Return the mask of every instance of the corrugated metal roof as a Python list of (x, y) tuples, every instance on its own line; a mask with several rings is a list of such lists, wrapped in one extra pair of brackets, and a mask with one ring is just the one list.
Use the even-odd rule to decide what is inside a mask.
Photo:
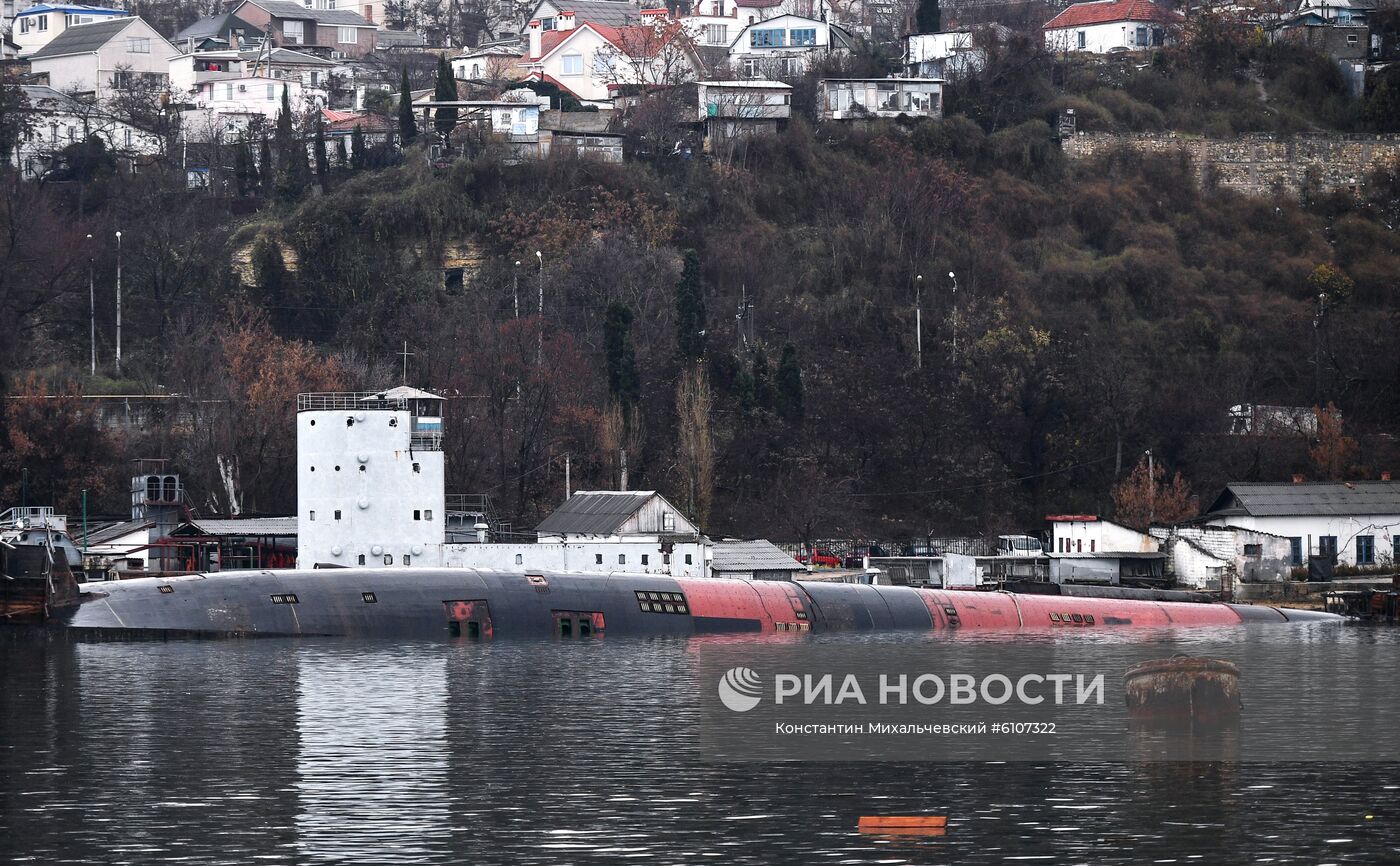
[[(278, 47), (271, 51), (268, 58), (272, 65), (294, 65), (332, 67), (337, 65), (330, 61), (308, 54)], [(255, 61), (262, 55), (259, 48), (240, 51), (240, 57), (246, 61)]]
[(214, 518), (198, 519), (184, 524), (176, 530), (176, 534), (187, 535), (193, 534), (247, 536), (296, 536), (298, 531), (298, 517), (239, 518), (224, 519)]
[(44, 47), (29, 57), (30, 61), (47, 58), (95, 52), (138, 19), (133, 17), (126, 17), (99, 22), (71, 26)]
[(377, 30), (375, 34), (375, 47), (381, 49), (407, 47), (425, 47), (427, 43), (426, 37), (420, 33), (409, 31), (383, 30)]
[[(90, 533), (86, 542), (89, 546), (106, 544), (129, 534), (143, 530), (147, 530), (155, 526), (155, 522), (148, 520), (130, 520), (109, 525)], [(74, 534), (76, 540), (81, 538), (81, 531)]]
[(805, 571), (805, 567), (766, 539), (749, 540), (749, 541), (727, 539), (715, 542), (713, 550), (712, 571), (719, 572), (780, 571)]
[(1358, 515), (1400, 515), (1400, 483), (1381, 481), (1358, 481), (1354, 482), (1311, 482), (1233, 483), (1228, 486), (1205, 517), (1247, 514), (1255, 517), (1324, 515), (1333, 516)]
[(562, 505), (536, 527), (536, 532), (608, 535), (614, 532), (652, 497), (656, 495), (655, 491), (595, 491), (575, 493)]
[(327, 10), (306, 8), (299, 3), (282, 0), (249, 0), (250, 4), (263, 9), (276, 18), (299, 20), (312, 20), (319, 24), (371, 27), (376, 27), (356, 12), (345, 10)]

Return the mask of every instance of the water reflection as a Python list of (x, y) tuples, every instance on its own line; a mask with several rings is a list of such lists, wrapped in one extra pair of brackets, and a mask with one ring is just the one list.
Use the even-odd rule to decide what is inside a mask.
[(446, 801), (448, 769), (446, 728), (448, 707), (444, 659), (435, 651), (394, 646), (341, 648), (315, 643), (299, 647), (297, 670), (296, 736), (297, 848), (304, 860), (348, 862), (382, 862), (447, 855), (449, 811)]
[[(1399, 771), (1394, 765), (1042, 764), (716, 764), (694, 749), (694, 646), (683, 641), (580, 641), (552, 644), (394, 644), (339, 641), (266, 641), (72, 646), (0, 639), (0, 860), (41, 863), (564, 862), (590, 861), (876, 863), (1400, 862)], [(944, 838), (863, 837), (856, 828), (860, 814), (948, 814)]]

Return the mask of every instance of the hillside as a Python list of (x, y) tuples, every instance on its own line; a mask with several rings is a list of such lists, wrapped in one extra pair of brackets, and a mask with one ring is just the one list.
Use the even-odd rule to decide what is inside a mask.
[[(1066, 105), (1101, 128), (1230, 132), (1314, 128), (1331, 115), (1331, 99), (1285, 98), (1287, 74), (1250, 79), (1261, 58), (1234, 61), (1225, 77), (1200, 74), (1195, 55), (1178, 55), (1112, 83), (1113, 69), (1077, 69), (1009, 54), (948, 96), (948, 119), (911, 128), (892, 123), (861, 132), (795, 121), (730, 164), (664, 159), (609, 165), (563, 158), (509, 166), (489, 145), (438, 170), (411, 148), (398, 166), (329, 172), (323, 194), (250, 205), (183, 188), (180, 174), (97, 175), (84, 185), (80, 214), (76, 184), (35, 187), (9, 179), (0, 224), (9, 245), (0, 302), (20, 333), (0, 354), (13, 394), (64, 387), (181, 394), (153, 424), (114, 440), (95, 431), (82, 407), (10, 401), (0, 471), (4, 501), (18, 501), (21, 468), (29, 468), (29, 496), (73, 511), (80, 489), (105, 489), (104, 508), (121, 511), (121, 458), (170, 456), (209, 510), (284, 511), (294, 507), (292, 397), (298, 391), (397, 385), (406, 340), (408, 382), (448, 394), (449, 490), (491, 493), (504, 513), (527, 527), (563, 496), (561, 454), (570, 454), (575, 488), (614, 486), (624, 448), (632, 487), (661, 488), (713, 532), (791, 538), (836, 533), (883, 537), (1009, 529), (1037, 524), (1047, 512), (1110, 512), (1109, 490), (1146, 449), (1206, 498), (1227, 481), (1319, 473), (1305, 438), (1225, 436), (1231, 405), (1337, 406), (1358, 446), (1333, 473), (1361, 477), (1395, 465), (1400, 385), (1400, 165), (1374, 175), (1361, 195), (1253, 198), (1197, 186), (1184, 160), (1122, 153), (1068, 163), (1049, 124)], [(61, 262), (45, 251), (110, 236), (123, 230), (124, 377), (89, 381), (86, 257)], [(110, 298), (115, 250), (96, 245), (97, 287)], [(113, 321), (99, 309), (99, 354), (109, 375)], [(1331, 127), (1363, 128), (1365, 101)], [(1208, 97), (1178, 96), (1188, 77), (1208, 83)], [(694, 250), (699, 282), (682, 278), (684, 250)], [(82, 439), (81, 456), (54, 446)]]

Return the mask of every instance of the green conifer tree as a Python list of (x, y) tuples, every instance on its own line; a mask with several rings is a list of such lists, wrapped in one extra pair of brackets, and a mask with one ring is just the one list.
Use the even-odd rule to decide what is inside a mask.
[[(451, 67), (445, 55), (440, 55), (434, 97), (435, 101), (454, 101), (458, 98), (455, 80)], [(437, 131), (445, 143), (449, 143), (448, 137), (457, 124), (458, 110), (456, 106), (437, 108), (435, 123)]]
[(797, 351), (793, 343), (786, 343), (783, 349), (776, 376), (776, 408), (780, 416), (790, 424), (798, 424), (804, 416), (804, 392), (801, 372), (797, 357)]
[(704, 357), (706, 334), (706, 310), (700, 273), (700, 258), (694, 249), (684, 251), (681, 277), (677, 285), (675, 299), (677, 319), (677, 354), (682, 361), (697, 361)]
[(610, 393), (625, 407), (636, 405), (640, 397), (640, 380), (636, 369), (635, 351), (630, 333), (633, 316), (631, 309), (623, 303), (615, 301), (609, 304), (606, 311), (604, 326), (604, 350)]
[(367, 143), (361, 125), (357, 124), (352, 131), (350, 161), (349, 166), (352, 171), (359, 171), (365, 168), (367, 159)]
[(410, 93), (406, 66), (401, 69), (401, 86), (398, 109), (398, 122), (401, 145), (406, 147), (416, 139), (418, 132), (417, 125), (413, 110), (411, 92)]

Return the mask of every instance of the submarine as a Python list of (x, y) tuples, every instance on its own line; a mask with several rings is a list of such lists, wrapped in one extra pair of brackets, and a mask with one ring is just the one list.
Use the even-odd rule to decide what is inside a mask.
[(468, 568), (331, 568), (310, 570), (223, 572), (140, 578), (87, 586), (76, 603), (54, 611), (45, 627), (83, 640), (278, 636), (324, 636), (483, 640), (584, 638), (861, 631), (1021, 630), (1227, 627), (1258, 623), (1279, 625), (1342, 622), (1341, 616), (1313, 611), (1229, 603), (1047, 595), (813, 581), (762, 581), (715, 578), (679, 578), (638, 573), (516, 572)]

